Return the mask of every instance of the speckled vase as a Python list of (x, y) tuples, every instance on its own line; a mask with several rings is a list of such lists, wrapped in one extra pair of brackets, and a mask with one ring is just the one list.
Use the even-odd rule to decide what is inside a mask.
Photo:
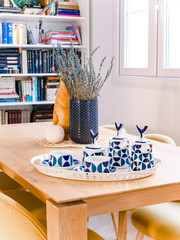
[(90, 133), (90, 130), (93, 130), (94, 133), (98, 132), (98, 101), (99, 100), (96, 99), (92, 100), (70, 100), (70, 137), (73, 142), (81, 144), (88, 144), (92, 143), (93, 140)]

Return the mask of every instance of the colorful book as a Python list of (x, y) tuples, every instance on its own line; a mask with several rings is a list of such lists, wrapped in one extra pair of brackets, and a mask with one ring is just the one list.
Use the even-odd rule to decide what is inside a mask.
[(82, 45), (82, 40), (80, 32), (78, 25), (73, 25), (65, 28), (68, 30), (73, 30), (75, 32), (75, 36), (77, 37), (79, 44), (80, 45)]
[(8, 26), (6, 22), (2, 22), (2, 42), (3, 44), (7, 44), (8, 42)]
[(13, 44), (13, 24), (11, 23), (7, 23), (7, 43), (9, 44)]

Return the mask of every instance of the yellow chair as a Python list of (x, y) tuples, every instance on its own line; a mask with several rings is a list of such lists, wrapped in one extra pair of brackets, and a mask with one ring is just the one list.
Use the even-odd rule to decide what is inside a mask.
[[(38, 199), (29, 192), (25, 191), (12, 190), (8, 191), (0, 192), (0, 239), (7, 240), (25, 240), (23, 239), (30, 240), (47, 240), (46, 219), (46, 211), (45, 204)], [(88, 240), (103, 240), (103, 238), (93, 231), (88, 228)]]
[(180, 239), (180, 203), (178, 202), (170, 202), (166, 203), (158, 204), (155, 205), (139, 208), (133, 211), (131, 216), (131, 220), (134, 227), (138, 229), (136, 240), (143, 240), (144, 236), (145, 235), (156, 240), (176, 240)]

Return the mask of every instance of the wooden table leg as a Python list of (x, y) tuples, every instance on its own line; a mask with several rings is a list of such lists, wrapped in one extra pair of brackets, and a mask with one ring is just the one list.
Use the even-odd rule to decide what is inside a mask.
[(118, 236), (117, 240), (124, 240), (124, 235), (126, 224), (128, 211), (123, 211), (119, 212), (119, 219), (118, 232)]
[(73, 202), (58, 204), (50, 200), (47, 200), (46, 204), (47, 214), (47, 239), (50, 240), (87, 240), (87, 206), (85, 202), (81, 201)]

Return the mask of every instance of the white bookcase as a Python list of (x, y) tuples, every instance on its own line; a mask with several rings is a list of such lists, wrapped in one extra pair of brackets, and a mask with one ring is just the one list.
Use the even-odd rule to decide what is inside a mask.
[[(3, 21), (15, 23), (22, 23), (30, 25), (33, 35), (37, 44), (35, 45), (20, 45), (4, 44), (0, 44), (0, 48), (17, 48), (21, 47), (23, 49), (33, 49), (37, 50), (44, 49), (52, 49), (54, 45), (45, 45), (38, 43), (38, 34), (39, 28), (38, 30), (39, 21), (42, 21), (42, 27), (45, 32), (54, 29), (64, 29), (68, 26), (74, 25), (78, 25), (81, 33), (82, 43), (83, 45), (79, 46), (75, 46), (75, 48), (82, 52), (82, 56), (84, 53), (88, 58), (89, 54), (89, 0), (75, 0), (80, 6), (81, 17), (63, 17), (59, 16), (37, 15), (11, 14), (0, 14), (0, 21)], [(0, 102), (0, 108), (2, 107), (3, 109), (7, 108), (16, 106), (19, 107), (26, 106), (30, 106), (38, 104), (53, 104), (53, 101), (38, 101), (36, 102), (28, 102), (4, 103)], [(26, 74), (0, 74), (0, 78), (2, 76), (8, 77), (13, 76), (17, 78), (15, 79), (21, 80), (21, 78), (28, 77), (37, 76), (41, 77), (46, 76), (58, 76), (54, 73), (44, 73), (40, 74), (40, 73), (35, 74), (30, 73)], [(63, 48), (68, 48), (66, 45), (62, 45)]]

